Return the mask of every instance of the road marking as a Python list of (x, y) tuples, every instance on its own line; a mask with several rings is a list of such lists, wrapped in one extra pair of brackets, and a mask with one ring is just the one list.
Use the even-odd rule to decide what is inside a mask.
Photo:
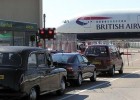
[(140, 72), (140, 70), (136, 71), (135, 71), (125, 75), (121, 76), (121, 77), (109, 80), (107, 81), (109, 82), (105, 82), (94, 86), (88, 88), (75, 93), (68, 96), (64, 97), (60, 99), (57, 100), (64, 100), (71, 97), (83, 92), (87, 91), (88, 90), (93, 89), (100, 86), (104, 85), (119, 79), (122, 78), (123, 78), (132, 74)]

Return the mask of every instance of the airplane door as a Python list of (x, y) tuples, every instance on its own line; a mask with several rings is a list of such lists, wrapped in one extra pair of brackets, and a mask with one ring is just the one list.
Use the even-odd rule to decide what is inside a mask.
[(140, 15), (138, 15), (137, 18), (137, 22), (140, 23)]

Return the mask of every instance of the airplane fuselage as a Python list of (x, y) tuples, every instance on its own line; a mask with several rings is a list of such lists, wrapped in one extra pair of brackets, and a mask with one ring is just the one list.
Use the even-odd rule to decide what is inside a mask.
[(57, 29), (57, 32), (62, 33), (76, 33), (78, 38), (81, 39), (98, 39), (102, 38), (106, 39), (111, 38), (140, 38), (140, 12), (105, 12), (107, 13), (102, 13), (87, 15), (82, 16), (74, 18), (71, 20), (69, 20), (69, 23), (67, 23), (61, 26)]

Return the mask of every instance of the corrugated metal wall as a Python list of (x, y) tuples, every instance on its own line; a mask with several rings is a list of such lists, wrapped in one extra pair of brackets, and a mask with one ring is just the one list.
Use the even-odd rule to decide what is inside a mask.
[(37, 23), (39, 26), (42, 25), (42, 0), (0, 0), (0, 19), (6, 20), (17, 21), (24, 22)]
[(75, 34), (59, 34), (56, 36), (56, 40), (47, 40), (46, 45), (46, 47), (51, 49), (54, 50), (59, 50), (57, 51), (62, 50), (65, 52), (76, 52), (77, 50), (77, 35)]

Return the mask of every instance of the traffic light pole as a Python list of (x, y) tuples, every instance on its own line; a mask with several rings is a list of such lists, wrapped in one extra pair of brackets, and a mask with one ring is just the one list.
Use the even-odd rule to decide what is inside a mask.
[[(44, 30), (45, 28), (46, 18), (46, 14), (43, 14), (44, 22)], [(44, 49), (46, 49), (46, 43), (45, 39), (43, 39), (44, 45)]]
[(43, 14), (44, 22), (44, 28), (45, 28), (46, 16), (46, 14)]

